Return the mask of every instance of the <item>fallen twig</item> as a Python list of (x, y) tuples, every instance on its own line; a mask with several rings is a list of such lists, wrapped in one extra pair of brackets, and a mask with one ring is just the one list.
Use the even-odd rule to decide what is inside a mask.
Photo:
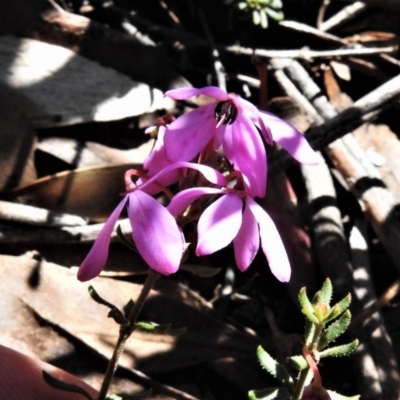
[(277, 58), (300, 59), (308, 61), (318, 58), (333, 58), (342, 57), (365, 56), (386, 53), (392, 53), (397, 51), (397, 46), (392, 46), (368, 48), (347, 48), (321, 51), (305, 48), (297, 50), (270, 50), (246, 48), (238, 46), (230, 46), (225, 48), (226, 51), (238, 54), (250, 56), (256, 56), (268, 58)]
[[(371, 269), (369, 263), (368, 245), (365, 238), (367, 227), (366, 221), (357, 218), (351, 232), (349, 240), (353, 265), (354, 289), (353, 311), (356, 315), (351, 324), (349, 332), (352, 336), (359, 338), (361, 344), (356, 350), (353, 356), (357, 374), (358, 385), (361, 397), (372, 400), (385, 399), (397, 400), (399, 396), (399, 374), (392, 343), (388, 335), (384, 320), (381, 314), (377, 311), (368, 321), (363, 318), (370, 305), (377, 301)], [(362, 329), (359, 328), (362, 323)]]
[[(302, 165), (301, 168), (307, 190), (312, 222), (312, 232), (315, 251), (324, 275), (332, 280), (339, 297), (345, 296), (351, 289), (351, 272), (349, 256), (340, 212), (336, 204), (336, 193), (330, 171), (324, 160), (321, 156), (320, 164), (316, 166), (310, 166)], [(274, 69), (274, 75), (289, 97), (295, 102), (297, 106), (305, 112), (308, 118), (318, 125), (322, 124), (324, 120), (309, 100), (299, 90), (281, 68), (285, 64), (280, 60), (271, 60), (270, 64)]]
[[(20, 225), (22, 226), (9, 225), (4, 223), (0, 225), (0, 243), (16, 243), (20, 244), (35, 243), (88, 243), (92, 242), (96, 239), (104, 225), (103, 223), (83, 226), (55, 228), (57, 227), (44, 227)], [(124, 234), (132, 233), (128, 218), (118, 221)], [(111, 238), (116, 238), (115, 230)]]
[(365, 10), (367, 6), (365, 2), (359, 1), (354, 2), (354, 3), (344, 7), (343, 9), (333, 16), (318, 26), (321, 31), (326, 31), (334, 28), (350, 20)]
[(390, 303), (393, 299), (400, 291), (400, 277), (393, 282), (379, 298), (374, 301), (366, 308), (353, 319), (352, 324), (353, 326), (360, 325), (370, 318), (377, 312)]
[[(317, 256), (321, 260), (320, 264), (325, 273), (337, 281), (336, 285), (343, 292), (353, 290), (350, 262), (344, 235), (340, 213), (335, 206), (335, 192), (333, 185), (329, 185), (330, 175), (319, 166), (315, 168), (302, 166), (310, 200), (316, 202), (316, 207), (312, 215), (314, 226), (315, 247)], [(365, 328), (370, 333), (358, 335), (363, 344), (357, 353), (356, 362), (361, 372), (359, 385), (363, 398), (367, 395), (372, 399), (382, 399), (389, 395), (394, 400), (398, 395), (398, 387), (400, 379), (390, 340), (387, 336), (386, 329), (380, 316), (376, 315), (374, 323), (370, 323)], [(379, 178), (378, 172), (368, 163), (367, 158), (351, 134), (347, 134), (343, 137), (328, 145), (327, 152), (347, 181), (354, 184), (359, 178), (358, 174), (375, 178)], [(302, 101), (297, 104), (303, 108), (305, 103), (309, 102), (308, 108), (315, 107), (319, 114), (317, 122), (321, 123), (322, 118), (330, 118), (337, 113), (331, 104), (301, 65), (292, 61), (285, 71), (293, 78), (304, 94), (304, 99), (295, 95), (294, 100)], [(363, 309), (367, 303), (375, 298), (371, 275), (364, 264), (357, 263), (361, 258), (353, 257), (356, 263), (354, 277), (356, 284), (354, 289), (356, 298), (354, 305), (358, 310)], [(380, 351), (371, 339), (371, 334), (380, 331)], [(271, 63), (274, 68), (283, 68), (285, 63), (280, 60)], [(365, 360), (369, 360), (369, 368), (363, 368)], [(294, 92), (289, 85), (291, 98)], [(369, 296), (361, 296), (368, 290)], [(380, 204), (375, 203), (374, 207), (379, 208)], [(361, 280), (360, 272), (364, 272)], [(373, 187), (368, 191), (375, 191)], [(340, 168), (343, 164), (346, 168)]]
[[(394, 78), (388, 81), (358, 100), (349, 108), (336, 115), (336, 112), (332, 113), (331, 118), (327, 120), (324, 124), (313, 128), (308, 131), (306, 136), (315, 149), (322, 149), (337, 139), (343, 136), (348, 132), (357, 128), (366, 122), (370, 121), (382, 112), (399, 101), (400, 97), (400, 74)], [(271, 172), (278, 171), (286, 168), (294, 163), (293, 159), (283, 150), (273, 155), (269, 160)], [(317, 94), (321, 95), (319, 88)]]
[[(285, 70), (300, 88), (303, 93), (312, 103), (321, 115), (328, 120), (324, 125), (311, 129), (307, 136), (317, 149), (327, 148), (328, 154), (349, 185), (354, 194), (363, 204), (366, 215), (395, 265), (400, 271), (400, 223), (394, 214), (396, 202), (392, 194), (381, 181), (379, 172), (366, 156), (364, 152), (356, 142), (354, 137), (348, 133), (372, 117), (377, 115), (388, 106), (400, 98), (400, 75), (387, 82), (354, 103), (354, 106), (338, 114), (305, 70), (299, 63), (292, 61), (286, 65)], [(334, 142), (334, 140), (346, 136), (343, 140)]]
[[(329, 33), (323, 31), (313, 27), (306, 24), (295, 21), (281, 21), (280, 24), (282, 26), (291, 29), (304, 33), (309, 34), (324, 40), (340, 45), (345, 46), (349, 45), (347, 41), (333, 34)], [(400, 61), (393, 57), (388, 54), (378, 54), (378, 57), (396, 66), (400, 66)], [(349, 57), (346, 61), (353, 65), (359, 66), (361, 60), (353, 57)], [(363, 48), (365, 47), (358, 43), (356, 43), (357, 48)], [(377, 71), (375, 69), (372, 74), (377, 75)]]
[(49, 210), (32, 206), (4, 201), (0, 201), (0, 220), (4, 220), (35, 225), (58, 227), (67, 226), (71, 227), (87, 225), (86, 220), (79, 216), (69, 214), (59, 213)]

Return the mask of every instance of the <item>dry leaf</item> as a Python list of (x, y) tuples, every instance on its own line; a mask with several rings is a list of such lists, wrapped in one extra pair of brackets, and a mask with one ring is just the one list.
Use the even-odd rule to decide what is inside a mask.
[(27, 184), (36, 179), (36, 172), (34, 166), (33, 158), (35, 141), (35, 132), (30, 125), (30, 122), (26, 112), (27, 109), (36, 110), (33, 104), (21, 94), (9, 88), (0, 81), (0, 167), (1, 171), (0, 178), (0, 190), (12, 188), (19, 185)]
[(77, 168), (99, 165), (110, 164), (143, 164), (144, 160), (150, 153), (154, 144), (152, 139), (137, 148), (126, 150), (115, 149), (98, 143), (90, 142), (82, 143), (75, 139), (63, 138), (47, 138), (42, 140), (38, 143), (37, 148), (42, 151), (48, 153)]
[(349, 43), (360, 43), (381, 42), (388, 41), (396, 39), (396, 35), (395, 34), (390, 32), (370, 31), (364, 31), (366, 32), (361, 32), (346, 38), (344, 40)]
[(151, 88), (146, 84), (135, 82), (127, 76), (88, 60), (65, 48), (30, 39), (23, 39), (4, 35), (0, 40), (0, 80), (6, 85), (26, 97), (32, 104), (20, 112), (26, 114), (30, 121), (37, 127), (47, 127), (65, 125), (88, 121), (110, 121), (135, 116), (158, 109), (170, 108), (174, 102), (164, 96), (160, 90)]
[(385, 184), (399, 203), (400, 201), (400, 142), (396, 134), (386, 125), (381, 124), (377, 125), (373, 124), (365, 124), (353, 132), (360, 145), (365, 151), (371, 161), (378, 169)]
[(60, 357), (66, 356), (73, 351), (73, 347), (66, 339), (61, 337), (53, 330), (49, 327), (42, 326), (34, 315), (33, 310), (16, 294), (10, 290), (10, 280), (1, 279), (0, 284), (0, 343), (30, 356), (46, 360), (56, 359)]
[(348, 65), (336, 61), (332, 61), (331, 60), (330, 65), (338, 77), (342, 79), (342, 80), (349, 81), (351, 80), (351, 71)]
[(283, 119), (289, 122), (297, 128), (301, 132), (305, 132), (311, 125), (307, 118), (301, 111), (291, 98), (286, 96), (282, 96), (278, 97), (275, 97), (270, 101), (269, 106), (271, 112), (278, 115)]
[(29, 204), (59, 212), (64, 212), (98, 220), (107, 218), (121, 199), (121, 195), (125, 190), (123, 177), (126, 170), (139, 167), (132, 164), (123, 164), (121, 165), (113, 165), (85, 168), (63, 172), (50, 176), (38, 179), (35, 183), (4, 193), (8, 198), (17, 199), (24, 203)]
[[(240, 332), (210, 316), (208, 307), (204, 312), (153, 291), (141, 315), (141, 319), (164, 323), (171, 323), (177, 328), (185, 326), (188, 332), (178, 337), (164, 336), (135, 332), (127, 344), (126, 351), (121, 359), (121, 365), (127, 368), (138, 368), (147, 373), (159, 373), (179, 369), (222, 358), (231, 357), (238, 359), (254, 358), (254, 350), (260, 342), (259, 338)], [(118, 327), (112, 320), (106, 317), (108, 310), (90, 299), (86, 289), (88, 285), (78, 282), (75, 274), (65, 268), (49, 263), (36, 261), (26, 256), (17, 257), (0, 256), (0, 269), (2, 276), (7, 276), (11, 291), (26, 303), (42, 318), (61, 328), (82, 341), (106, 357), (110, 356), (117, 337)], [(120, 307), (131, 298), (135, 299), (140, 291), (140, 285), (103, 278), (97, 278), (91, 282), (101, 296)]]

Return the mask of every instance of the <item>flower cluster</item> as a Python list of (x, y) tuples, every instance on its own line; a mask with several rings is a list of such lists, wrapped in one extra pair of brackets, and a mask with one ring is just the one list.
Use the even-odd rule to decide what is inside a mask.
[[(132, 226), (132, 237), (139, 252), (150, 267), (165, 276), (178, 271), (185, 242), (181, 227), (176, 222), (181, 215), (189, 213), (194, 204), (200, 203), (204, 196), (219, 197), (201, 213), (198, 223), (198, 238), (196, 254), (200, 256), (214, 253), (233, 242), (235, 257), (238, 268), (243, 272), (249, 267), (261, 245), (273, 274), (281, 281), (288, 281), (290, 277), (290, 265), (280, 236), (272, 220), (266, 212), (254, 199), (266, 196), (267, 160), (266, 146), (276, 142), (290, 153), (297, 161), (307, 164), (318, 164), (318, 158), (302, 135), (293, 127), (276, 116), (259, 110), (249, 102), (234, 94), (228, 94), (216, 87), (188, 88), (167, 91), (166, 96), (179, 101), (203, 94), (216, 100), (200, 107), (176, 119), (165, 120), (157, 129), (158, 137), (156, 146), (144, 163), (146, 174), (133, 184), (128, 170), (127, 193), (106, 223), (94, 245), (79, 269), (78, 278), (83, 281), (95, 277), (103, 268), (107, 259), (111, 234), (122, 210), (127, 205), (128, 216)], [(162, 190), (169, 193), (167, 186), (179, 182), (185, 188), (172, 197), (168, 207), (163, 206), (152, 196)], [(222, 151), (226, 160), (224, 174), (208, 165), (217, 150)], [(193, 178), (195, 171), (203, 176), (202, 180)]]

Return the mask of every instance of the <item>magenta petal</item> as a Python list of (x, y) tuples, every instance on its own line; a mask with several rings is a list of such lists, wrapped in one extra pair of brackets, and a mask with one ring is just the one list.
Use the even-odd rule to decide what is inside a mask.
[(182, 212), (190, 205), (200, 197), (203, 195), (220, 194), (222, 193), (221, 189), (209, 188), (189, 188), (191, 189), (184, 190), (175, 195), (166, 209), (174, 216), (176, 216)]
[(280, 145), (294, 158), (301, 163), (306, 164), (315, 165), (319, 163), (318, 157), (315, 151), (310, 146), (305, 138), (297, 129), (287, 122), (282, 120), (276, 116), (272, 114), (264, 112), (260, 112), (260, 117), (265, 125), (271, 130), (273, 139), (275, 141)]
[(172, 161), (190, 161), (203, 150), (215, 134), (217, 122), (214, 117), (214, 112), (216, 104), (212, 103), (198, 108), (188, 113), (183, 115), (169, 125), (164, 138), (167, 158)]
[(222, 174), (218, 171), (208, 166), (200, 164), (196, 164), (184, 161), (180, 161), (182, 162), (177, 162), (166, 167), (159, 172), (154, 176), (144, 182), (140, 179), (140, 190), (150, 194), (158, 193), (160, 189), (156, 190), (152, 190), (158, 186), (154, 185), (157, 183), (165, 186), (169, 186), (177, 181), (181, 172), (180, 169), (187, 169), (187, 168), (196, 170), (203, 174), (203, 176), (210, 182), (222, 186), (226, 185), (226, 180)]
[(158, 136), (153, 149), (149, 156), (144, 160), (143, 167), (147, 172), (147, 176), (154, 176), (158, 172), (172, 163), (166, 158), (164, 142), (164, 136), (166, 129), (164, 126), (159, 127)]
[(173, 216), (154, 198), (139, 190), (129, 193), (128, 214), (132, 227), (132, 236), (138, 250), (149, 267), (163, 275), (168, 275), (176, 272), (179, 268), (184, 246), (183, 236), (177, 225)]
[(251, 119), (254, 123), (259, 121), (259, 112), (258, 110), (253, 104), (246, 100), (238, 96), (230, 95), (231, 98), (234, 102), (238, 109), (243, 110), (247, 117)]
[(204, 211), (199, 220), (198, 225), (198, 242), (196, 250), (196, 255), (207, 255), (215, 252), (227, 246), (234, 238), (238, 233), (242, 220), (242, 212), (243, 200), (237, 194), (233, 193), (225, 195), (213, 203)]
[(266, 150), (258, 132), (251, 120), (242, 114), (236, 120), (232, 126), (234, 159), (236, 162), (235, 169), (239, 170), (244, 175), (248, 193), (252, 196), (263, 197), (266, 191), (267, 169)]
[(166, 96), (176, 100), (184, 100), (199, 95), (205, 95), (214, 98), (218, 100), (227, 100), (228, 96), (226, 92), (221, 89), (217, 87), (211, 86), (201, 88), (184, 88), (171, 90), (166, 92), (165, 95)]
[(283, 282), (289, 281), (291, 273), (291, 269), (288, 257), (279, 233), (274, 223), (268, 214), (252, 199), (248, 198), (247, 203), (259, 225), (260, 236), (261, 240), (261, 246), (270, 266), (271, 271), (277, 279)]
[(233, 134), (233, 125), (226, 125), (224, 134), (223, 139), (223, 150), (226, 157), (233, 166), (237, 166), (237, 163), (235, 159), (235, 148)]
[(257, 222), (255, 218), (246, 202), (243, 214), (242, 224), (237, 235), (233, 240), (235, 257), (236, 263), (240, 271), (246, 271), (255, 257), (259, 248), (260, 242), (259, 230)]
[(108, 258), (109, 248), (112, 233), (115, 225), (126, 203), (128, 196), (125, 196), (110, 216), (98, 236), (89, 252), (79, 268), (77, 276), (78, 280), (85, 281), (92, 279), (100, 274), (104, 267)]

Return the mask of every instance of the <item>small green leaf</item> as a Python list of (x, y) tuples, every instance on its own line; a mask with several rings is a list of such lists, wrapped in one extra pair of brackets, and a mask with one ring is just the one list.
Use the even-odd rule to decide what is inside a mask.
[(343, 345), (332, 347), (324, 350), (319, 353), (320, 358), (331, 357), (338, 357), (347, 356), (353, 352), (357, 347), (359, 343), (359, 342), (356, 338), (353, 342)]
[(253, 390), (248, 393), (248, 396), (250, 400), (290, 400), (291, 396), (288, 390), (284, 388), (266, 388), (268, 389), (257, 390)]
[(310, 345), (313, 339), (315, 333), (316, 327), (316, 325), (307, 319), (306, 318), (306, 323), (304, 339), (304, 344), (309, 345)]
[(326, 304), (329, 305), (331, 301), (332, 297), (333, 289), (332, 284), (329, 278), (327, 278), (324, 282), (321, 288), (321, 290), (316, 293), (316, 303), (321, 302)]
[(246, 3), (242, 2), (238, 4), (238, 8), (241, 10), (243, 10), (249, 7), (248, 6)]
[(351, 314), (349, 310), (346, 310), (340, 317), (339, 319), (334, 322), (324, 331), (322, 335), (318, 346), (320, 350), (324, 349), (327, 345), (335, 340), (346, 331), (351, 321)]
[(314, 314), (314, 309), (307, 295), (305, 287), (304, 287), (300, 289), (300, 290), (298, 298), (300, 304), (302, 308), (301, 310), (304, 315), (312, 322), (316, 324), (319, 324), (320, 322), (316, 316)]
[(350, 292), (347, 296), (338, 303), (332, 307), (331, 311), (327, 318), (326, 318), (324, 322), (326, 323), (336, 318), (346, 310), (349, 306), (351, 302), (351, 296)]
[(280, 381), (283, 385), (289, 388), (293, 388), (294, 384), (293, 380), (290, 375), (284, 367), (275, 360), (260, 346), (258, 346), (257, 351), (257, 356), (260, 363), (262, 367), (274, 377)]
[(260, 24), (263, 29), (267, 29), (268, 27), (268, 21), (267, 10), (269, 9), (263, 9), (261, 10), (260, 11)]
[(131, 299), (124, 305), (123, 310), (123, 312), (125, 317), (128, 318), (133, 308), (135, 303), (134, 303), (132, 299)]
[(268, 8), (266, 8), (265, 11), (269, 17), (270, 17), (276, 21), (281, 21), (284, 19), (284, 15), (283, 12), (279, 11), (276, 11), (272, 9)]
[(90, 285), (88, 288), (89, 295), (90, 295), (93, 300), (100, 304), (104, 305), (109, 308), (111, 309), (116, 308), (116, 306), (102, 298), (97, 292), (94, 288), (94, 287)]
[(300, 371), (308, 367), (307, 361), (306, 361), (304, 357), (300, 355), (295, 355), (297, 356), (293, 356), (289, 357), (289, 361), (293, 367)]
[(178, 336), (184, 333), (185, 333), (186, 329), (185, 327), (181, 328), (171, 328), (171, 324), (158, 324), (153, 322), (141, 321), (140, 321), (135, 323), (135, 328), (149, 333), (158, 334), (164, 334), (174, 336)]
[(329, 305), (323, 302), (318, 302), (314, 307), (314, 313), (320, 322), (323, 322), (330, 313), (330, 309)]
[(221, 271), (221, 268), (218, 268), (205, 266), (193, 264), (185, 264), (187, 263), (180, 265), (180, 269), (191, 272), (195, 275), (202, 277), (207, 278), (213, 277)]
[(128, 239), (123, 233), (120, 225), (118, 225), (116, 231), (117, 236), (121, 243), (131, 250), (132, 250), (137, 253), (138, 253), (138, 251), (136, 246), (134, 242)]
[(108, 318), (112, 318), (117, 324), (122, 325), (126, 324), (127, 322), (127, 321), (123, 314), (118, 308), (114, 307), (109, 312), (107, 316)]
[(329, 395), (331, 400), (358, 400), (360, 399), (360, 395), (355, 395), (350, 397), (341, 395), (335, 392), (328, 390), (327, 391)]
[(114, 321), (118, 323), (118, 324), (122, 324), (126, 323), (126, 320), (123, 314), (116, 306), (102, 298), (97, 292), (92, 285), (88, 287), (89, 294), (93, 300), (100, 304), (110, 308), (110, 310), (108, 314), (108, 317), (114, 319)]
[(283, 4), (281, 0), (272, 0), (270, 3), (270, 8), (277, 9), (281, 9), (283, 8)]
[(261, 20), (260, 12), (257, 10), (253, 10), (253, 23), (254, 25), (258, 25), (260, 24)]
[(75, 385), (59, 380), (51, 375), (45, 371), (42, 371), (42, 376), (46, 383), (50, 386), (56, 389), (67, 392), (71, 392), (80, 394), (89, 400), (94, 400), (84, 389), (76, 385)]

